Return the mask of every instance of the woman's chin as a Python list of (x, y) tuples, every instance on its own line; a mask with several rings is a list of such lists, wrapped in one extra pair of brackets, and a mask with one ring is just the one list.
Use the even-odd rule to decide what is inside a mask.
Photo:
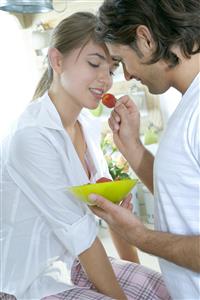
[(97, 109), (100, 103), (100, 100), (94, 102), (94, 100), (92, 104), (91, 102), (90, 106), (89, 104), (87, 108), (91, 110), (93, 110)]

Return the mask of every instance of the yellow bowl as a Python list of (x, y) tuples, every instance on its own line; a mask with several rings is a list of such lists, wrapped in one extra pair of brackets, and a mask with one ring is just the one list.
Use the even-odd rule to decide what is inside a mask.
[(132, 189), (136, 184), (139, 181), (136, 179), (124, 179), (122, 180), (114, 181), (99, 183), (82, 185), (80, 186), (74, 186), (67, 189), (75, 196), (89, 205), (92, 205), (88, 197), (91, 194), (97, 194), (102, 196), (114, 203), (119, 203)]

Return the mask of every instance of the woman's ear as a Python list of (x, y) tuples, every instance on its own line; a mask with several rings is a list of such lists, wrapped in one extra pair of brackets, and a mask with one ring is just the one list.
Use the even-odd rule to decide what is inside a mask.
[(144, 25), (139, 25), (136, 30), (137, 40), (137, 45), (139, 49), (144, 56), (151, 56), (152, 54), (155, 50), (155, 43), (151, 34), (148, 28)]
[(49, 62), (51, 66), (51, 67), (57, 74), (61, 74), (62, 72), (63, 60), (63, 56), (59, 50), (55, 48), (49, 48), (48, 52), (48, 56)]

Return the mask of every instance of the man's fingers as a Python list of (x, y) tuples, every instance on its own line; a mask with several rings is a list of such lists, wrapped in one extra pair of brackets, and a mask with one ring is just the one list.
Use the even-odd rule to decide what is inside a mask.
[(130, 201), (132, 198), (132, 194), (130, 193), (125, 197), (125, 201)]
[(114, 133), (119, 131), (118, 130), (120, 129), (120, 125), (121, 123), (126, 124), (127, 120), (127, 118), (131, 113), (135, 113), (137, 111), (137, 107), (136, 106), (131, 99), (127, 96), (124, 96), (118, 100), (116, 105), (112, 112), (108, 121), (110, 127)]
[(126, 105), (129, 105), (130, 100), (132, 103), (132, 101), (128, 95), (123, 95), (125, 96), (121, 96), (118, 100), (115, 106), (116, 107), (122, 103)]
[(100, 208), (96, 206), (89, 206), (90, 209), (94, 214), (103, 219), (106, 221), (107, 221), (107, 215), (104, 210), (103, 210)]
[(116, 109), (114, 110), (116, 115), (118, 115), (120, 118), (121, 122), (126, 121), (127, 117), (128, 114), (129, 116), (130, 112), (127, 108), (122, 102), (121, 104), (114, 108)]
[(97, 206), (90, 206), (90, 208), (93, 212), (95, 214), (99, 217), (103, 219), (108, 223), (110, 223), (112, 218), (112, 216), (115, 211), (117, 206), (108, 200), (99, 195), (94, 194), (90, 194), (92, 195), (89, 195), (89, 198), (92, 203), (96, 205)]
[(122, 207), (127, 209), (130, 210), (131, 210), (131, 207), (132, 203), (131, 205), (132, 194), (130, 193), (131, 194), (127, 194), (129, 195), (125, 198), (123, 200), (120, 204), (121, 207), (122, 205)]
[(121, 104), (116, 108), (112, 112), (108, 121), (108, 123), (110, 127), (113, 132), (113, 133), (117, 133), (119, 131), (121, 122), (125, 122), (127, 119), (128, 110), (125, 107), (125, 105), (122, 109), (123, 104)]
[(123, 200), (121, 204), (123, 205), (121, 206), (127, 205), (125, 206), (129, 205), (130, 202), (132, 198), (132, 194), (131, 193), (127, 195)]
[(115, 121), (116, 120), (111, 117), (108, 121), (108, 123), (110, 127), (113, 132), (117, 132), (119, 129), (119, 124)]
[(133, 206), (132, 203), (129, 203), (128, 208), (128, 210), (132, 211), (133, 210)]
[(106, 211), (107, 212), (113, 212), (113, 209), (114, 211), (116, 205), (111, 202), (108, 200), (99, 195), (94, 194), (90, 194), (92, 195), (89, 195), (89, 198), (91, 202), (100, 208)]
[(117, 123), (120, 123), (121, 120), (119, 115), (117, 114), (115, 110), (113, 110), (111, 114), (111, 117), (113, 120), (114, 121)]
[(113, 131), (117, 131), (119, 130), (119, 126), (121, 121), (120, 116), (114, 111), (116, 110), (113, 110), (108, 121), (110, 127)]
[(126, 95), (127, 96), (123, 96), (118, 100), (116, 105), (115, 106), (116, 109), (120, 104), (123, 104), (127, 109), (131, 111), (137, 109), (137, 107), (135, 103), (134, 104), (134, 100), (130, 99), (130, 97)]

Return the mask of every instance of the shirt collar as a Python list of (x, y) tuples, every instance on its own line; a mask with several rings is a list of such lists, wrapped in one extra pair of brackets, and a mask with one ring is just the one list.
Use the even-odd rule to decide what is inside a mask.
[[(40, 105), (40, 109), (37, 118), (37, 125), (42, 126), (40, 127), (45, 127), (58, 130), (65, 130), (62, 123), (60, 116), (55, 106), (51, 100), (48, 94), (48, 92), (46, 92), (42, 97), (37, 100)], [(91, 126), (92, 119), (94, 121), (91, 115), (88, 111), (87, 109), (82, 109), (82, 110), (78, 117), (78, 121), (80, 122), (82, 126), (87, 128)]]
[(64, 130), (62, 122), (59, 114), (50, 98), (48, 94), (48, 92), (46, 92), (42, 97), (38, 99), (38, 105), (40, 102), (40, 110), (37, 117), (37, 125), (57, 130)]

